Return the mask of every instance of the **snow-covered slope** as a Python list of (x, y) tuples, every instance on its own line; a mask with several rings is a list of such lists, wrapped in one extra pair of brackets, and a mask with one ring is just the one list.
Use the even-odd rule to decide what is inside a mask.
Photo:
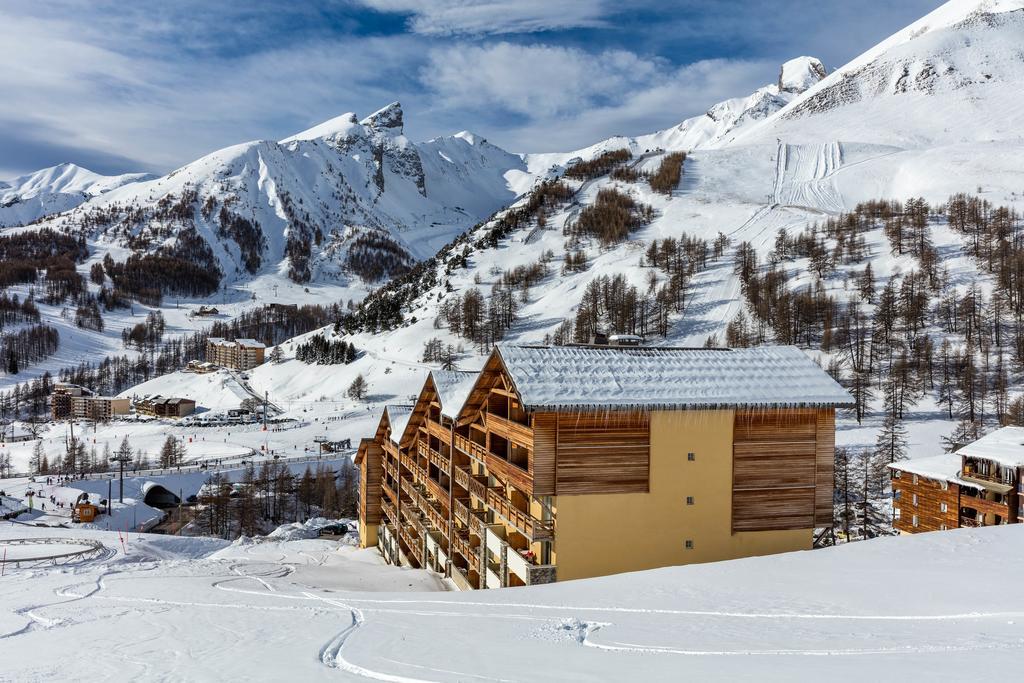
[(66, 163), (8, 180), (0, 180), (0, 228), (28, 224), (45, 216), (69, 210), (92, 198), (127, 184), (150, 179), (155, 176), (140, 173), (111, 176), (103, 176), (71, 163)]
[[(387, 566), (374, 551), (359, 551), (325, 539), (286, 541), (287, 534), (239, 542), (78, 529), (44, 530), (18, 525), (4, 532), (10, 538), (97, 539), (106, 550), (101, 558), (64, 567), (9, 567), (0, 588), (0, 637), (4, 643), (4, 674), (15, 680), (95, 679), (110, 675), (112, 660), (125, 678), (207, 681), (230, 679), (326, 681), (345, 680), (423, 681), (507, 680), (560, 681), (657, 680), (756, 681), (968, 680), (989, 678), (1018, 670), (1024, 638), (1024, 583), (1012, 580), (1024, 560), (1024, 527), (1014, 525), (880, 539), (822, 550), (658, 570), (516, 589), (447, 593), (431, 573)], [(106, 657), (95, 656), (97, 643), (118, 643)]]
[(768, 141), (777, 137), (792, 142), (815, 140), (825, 135), (849, 141), (893, 145), (903, 148), (1010, 139), (1020, 143), (1024, 134), (1024, 109), (1020, 105), (1020, 86), (1024, 73), (1024, 56), (1021, 51), (1024, 28), (1024, 3), (1020, 0), (953, 0), (888, 38), (823, 79), (759, 126), (749, 128), (738, 138), (742, 142)]
[(615, 136), (583, 149), (565, 153), (532, 153), (524, 156), (532, 174), (539, 174), (563, 168), (575, 160), (592, 158), (606, 151), (626, 148), (636, 155), (658, 149), (687, 151), (702, 148), (712, 148), (726, 144), (740, 133), (785, 107), (826, 75), (826, 69), (818, 59), (804, 56), (790, 60), (781, 66), (778, 83), (765, 85), (747, 96), (732, 98), (714, 105), (702, 115), (689, 118), (670, 128), (650, 134), (633, 137)]

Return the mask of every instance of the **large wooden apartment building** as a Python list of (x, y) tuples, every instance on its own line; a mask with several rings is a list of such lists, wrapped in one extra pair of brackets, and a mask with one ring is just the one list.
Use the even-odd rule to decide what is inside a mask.
[(253, 339), (243, 339), (227, 340), (217, 337), (208, 337), (206, 351), (206, 361), (222, 367), (243, 371), (251, 369), (264, 363), (265, 358), (265, 345)]
[(950, 454), (907, 460), (890, 465), (893, 494), (893, 527), (903, 533), (910, 533), (1016, 523), (1024, 519), (1024, 427), (1003, 427)]
[(430, 372), (414, 406), (387, 406), (374, 436), (361, 441), (357, 461), (361, 471), (360, 529), (363, 546), (377, 546), (390, 562), (442, 571), (463, 589), (536, 584), (686, 563), (710, 561), (811, 548), (814, 527), (831, 526), (833, 511), (834, 408), (851, 403), (849, 395), (799, 349), (788, 347), (731, 350), (524, 346), (498, 345), (480, 373)]

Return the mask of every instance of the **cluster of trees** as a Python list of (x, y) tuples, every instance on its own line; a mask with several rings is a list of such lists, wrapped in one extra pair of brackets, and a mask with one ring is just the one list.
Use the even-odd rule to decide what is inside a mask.
[(36, 324), (13, 333), (3, 334), (0, 338), (0, 357), (8, 374), (16, 375), (24, 368), (55, 353), (59, 349), (60, 336), (57, 330), (49, 325), (41, 324)]
[(71, 262), (73, 271), (74, 264), (82, 261), (89, 255), (84, 236), (65, 233), (46, 228), (41, 230), (26, 231), (0, 236), (0, 289), (17, 284), (29, 284), (35, 282), (43, 272), (59, 265), (59, 269), (66, 269), (66, 263)]
[(417, 297), (441, 284), (449, 293), (453, 289), (448, 278), (455, 270), (466, 268), (473, 250), (493, 247), (514, 231), (531, 225), (542, 227), (546, 224), (546, 216), (573, 197), (575, 191), (562, 181), (550, 180), (539, 183), (519, 206), (507, 210), (490, 222), (477, 225), (471, 230), (459, 236), (440, 250), (434, 257), (417, 263), (406, 273), (393, 278), (365, 298), (355, 310), (340, 319), (338, 328), (351, 332), (389, 330), (395, 329), (406, 322), (403, 311), (408, 308)]
[(505, 332), (515, 322), (518, 303), (512, 289), (498, 282), (492, 287), (490, 297), (485, 297), (481, 290), (475, 287), (469, 288), (461, 295), (455, 294), (443, 300), (439, 308), (438, 320), (443, 321), (453, 333), (460, 335), (478, 346), (482, 351), (487, 349), (502, 338)]
[(649, 176), (649, 182), (652, 190), (663, 194), (670, 195), (680, 182), (682, 175), (684, 162), (686, 158), (685, 152), (673, 152), (664, 156), (657, 170)]
[[(882, 228), (893, 254), (910, 254), (919, 266), (877, 283), (870, 262), (848, 277), (841, 295), (830, 292), (821, 278), (832, 275), (839, 260), (835, 246), (819, 250), (829, 254), (812, 284), (792, 289), (784, 259), (805, 258), (809, 244), (824, 242), (813, 230), (803, 239), (791, 240), (781, 233), (776, 241), (774, 262), (762, 267), (753, 248), (745, 243), (737, 249), (735, 268), (743, 284), (748, 314), (741, 314), (728, 326), (726, 342), (737, 347), (772, 341), (822, 349), (833, 356), (828, 370), (848, 387), (856, 400), (855, 415), (861, 421), (873, 399), (882, 399), (886, 420), (877, 449), (889, 463), (905, 451), (901, 421), (926, 394), (932, 395), (950, 418), (962, 420), (948, 445), (962, 444), (981, 434), (986, 422), (1021, 423), (1024, 402), (1010, 397), (1010, 374), (1024, 370), (1024, 279), (1017, 276), (1017, 264), (1024, 265), (1024, 238), (1019, 217), (1010, 209), (989, 207), (985, 201), (957, 194), (943, 207), (930, 207), (919, 198), (905, 202), (870, 202), (826, 224), (825, 233), (834, 245), (841, 234), (846, 245), (858, 243), (868, 230)], [(937, 264), (930, 232), (944, 217), (952, 228), (968, 237), (964, 246), (983, 269), (995, 274), (998, 283), (989, 297), (975, 284), (958, 287)], [(842, 262), (849, 263), (850, 251), (845, 247)]]
[(152, 352), (161, 344), (166, 327), (165, 319), (161, 311), (157, 310), (148, 313), (144, 321), (136, 324), (129, 328), (123, 328), (121, 335), (123, 345), (127, 348), (134, 348), (140, 351), (146, 350)]
[(228, 321), (216, 321), (205, 334), (229, 339), (246, 338), (256, 339), (267, 345), (276, 345), (290, 338), (313, 331), (330, 323), (338, 321), (345, 311), (353, 308), (355, 304), (349, 300), (347, 309), (340, 304), (322, 305), (304, 305), (300, 306), (271, 304), (248, 310)]
[(346, 266), (366, 282), (377, 282), (385, 278), (407, 272), (413, 263), (413, 259), (401, 245), (385, 233), (377, 231), (361, 232), (351, 243), (346, 259)]
[(357, 473), (349, 460), (343, 458), (337, 472), (325, 465), (319, 465), (315, 471), (308, 467), (301, 477), (296, 477), (286, 465), (273, 462), (263, 462), (259, 468), (251, 464), (245, 470), (240, 482), (232, 483), (219, 474), (213, 475), (204, 487), (198, 498), (201, 507), (193, 521), (199, 532), (228, 539), (264, 533), (268, 526), (291, 521), (301, 521), (317, 516), (332, 518), (354, 518), (357, 514)]
[[(249, 220), (230, 211), (227, 206), (222, 206), (217, 216), (218, 220), (217, 234), (220, 238), (233, 240), (239, 248), (243, 265), (248, 273), (254, 273), (258, 271), (262, 262), (262, 254), (266, 247), (266, 238), (258, 222), (254, 220)], [(213, 200), (212, 195), (207, 201)]]
[(98, 302), (95, 298), (90, 297), (77, 306), (75, 313), (75, 323), (77, 327), (95, 331), (102, 332), (104, 328), (104, 320)]
[(9, 296), (5, 293), (0, 293), (0, 330), (8, 325), (26, 322), (39, 322), (40, 318), (39, 310), (32, 296), (26, 297), (22, 302), (16, 294)]
[(165, 246), (152, 253), (132, 254), (125, 262), (115, 263), (108, 253), (104, 259), (104, 271), (118, 290), (147, 305), (159, 307), (164, 294), (176, 294), (184, 296), (208, 296), (218, 290), (222, 274), (215, 256), (204, 239), (194, 229), (180, 231), (173, 246)]
[(570, 235), (577, 236), (596, 237), (604, 247), (623, 241), (635, 230), (650, 222), (653, 217), (653, 208), (635, 201), (631, 196), (614, 188), (609, 187), (599, 190), (594, 203), (581, 209), (575, 221), (566, 225), (566, 232)]
[(627, 149), (620, 149), (603, 153), (589, 160), (581, 160), (574, 163), (567, 168), (564, 173), (564, 177), (580, 180), (590, 180), (607, 174), (617, 167), (631, 159), (633, 154)]
[(343, 340), (327, 339), (323, 334), (317, 334), (297, 346), (295, 354), (296, 359), (307, 364), (327, 365), (348, 364), (356, 359), (358, 351), (355, 345)]
[(425, 341), (422, 359), (422, 363), (438, 363), (445, 370), (450, 370), (455, 369), (456, 360), (464, 351), (461, 345), (457, 347), (450, 343), (446, 344), (439, 338), (435, 337)]
[(160, 468), (170, 468), (180, 466), (184, 461), (187, 451), (185, 445), (182, 440), (169, 435), (162, 446), (158, 458), (158, 464)]

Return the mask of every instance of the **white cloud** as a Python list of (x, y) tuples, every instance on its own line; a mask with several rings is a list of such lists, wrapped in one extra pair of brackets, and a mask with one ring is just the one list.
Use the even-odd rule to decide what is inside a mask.
[(491, 46), (459, 45), (433, 52), (421, 75), (426, 85), (435, 91), (443, 107), (496, 114), (502, 111), (515, 115), (524, 122), (491, 136), (493, 141), (519, 151), (574, 148), (590, 144), (613, 133), (639, 134), (671, 125), (703, 111), (712, 104), (731, 97), (742, 96), (771, 81), (779, 67), (773, 62), (738, 60), (704, 60), (678, 68), (658, 58), (646, 58), (627, 51), (613, 50), (592, 54), (577, 49), (554, 46), (499, 43)]
[(363, 5), (379, 11), (407, 14), (411, 15), (409, 26), (412, 31), (426, 35), (529, 33), (572, 28), (605, 26), (609, 8), (609, 0), (572, 0), (568, 2), (559, 2), (552, 0), (359, 0)]
[(544, 45), (521, 45), (503, 42), (487, 46), (466, 45), (433, 51), (422, 75), (426, 84), (440, 94), (450, 105), (474, 107), (496, 105), (508, 111), (529, 116), (550, 116), (575, 111), (601, 100), (630, 92), (639, 84), (650, 82), (666, 67), (655, 60), (643, 59), (630, 52), (617, 50), (591, 54), (578, 49)]

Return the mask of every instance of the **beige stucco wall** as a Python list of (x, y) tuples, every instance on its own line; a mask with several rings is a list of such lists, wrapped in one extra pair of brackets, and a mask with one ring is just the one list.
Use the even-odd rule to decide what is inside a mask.
[[(733, 410), (656, 412), (651, 415), (650, 493), (642, 494), (614, 494), (558, 496), (555, 502), (556, 512), (555, 560), (559, 581), (674, 565), (730, 559), (811, 548), (813, 529), (780, 531), (731, 533)], [(686, 496), (694, 496), (694, 505), (686, 505)], [(685, 549), (685, 540), (693, 540), (693, 549)], [(695, 461), (688, 461), (687, 453), (694, 452)]]
[(360, 548), (376, 547), (378, 543), (378, 524), (368, 524), (360, 517), (358, 527), (360, 538)]

